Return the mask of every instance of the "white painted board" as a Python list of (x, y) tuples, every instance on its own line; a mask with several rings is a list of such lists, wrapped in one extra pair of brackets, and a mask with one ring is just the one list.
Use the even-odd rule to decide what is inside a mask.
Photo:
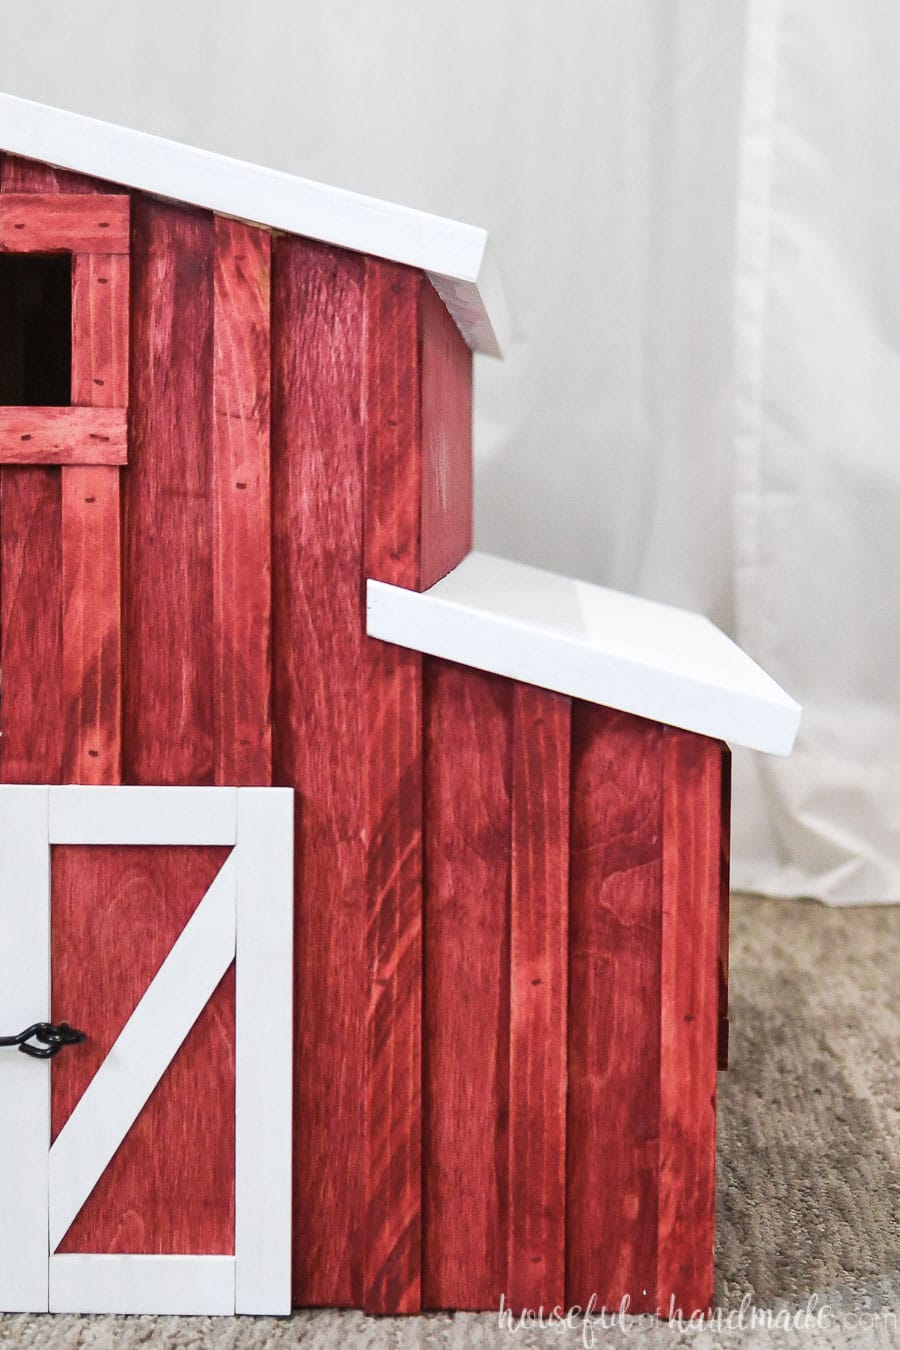
[(293, 791), (288, 789), (238, 788), (236, 980), (236, 1110), (235, 1237), (236, 1270), (235, 1311), (241, 1313), (289, 1314), (291, 1307), (291, 1249), (293, 897)]
[[(27, 1056), (11, 1046), (0, 1048), (0, 1310), (11, 1312), (46, 1311), (48, 1304), (47, 1267), (47, 1235), (48, 1151), (50, 1144), (49, 1062)], [(50, 874), (47, 834), (47, 787), (2, 785), (0, 789), (0, 1034), (13, 1036), (35, 1022), (50, 1020), (49, 904)]]
[(739, 745), (775, 754), (791, 753), (802, 709), (750, 657), (703, 616), (475, 551), (438, 583), (422, 594), (369, 579), (367, 632), (372, 637)]
[(234, 1258), (229, 1256), (64, 1254), (51, 1256), (49, 1267), (50, 1311), (61, 1313), (162, 1314), (171, 1315), (228, 1315), (234, 1313)]
[(427, 272), (472, 349), (498, 356), (504, 340), (505, 309), (499, 277), (487, 252), (486, 230), (185, 145), (7, 94), (0, 94), (0, 149), (273, 228), (419, 268)]
[(49, 789), (49, 835), (51, 844), (116, 845), (233, 845), (236, 838), (236, 789), (231, 787), (202, 788), (150, 787), (54, 786)]

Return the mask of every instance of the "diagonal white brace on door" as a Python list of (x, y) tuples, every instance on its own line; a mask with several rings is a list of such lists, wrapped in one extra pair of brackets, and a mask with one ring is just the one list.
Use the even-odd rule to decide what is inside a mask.
[(51, 1147), (49, 1155), (49, 1234), (52, 1253), (58, 1246), (235, 957), (236, 857), (230, 854)]

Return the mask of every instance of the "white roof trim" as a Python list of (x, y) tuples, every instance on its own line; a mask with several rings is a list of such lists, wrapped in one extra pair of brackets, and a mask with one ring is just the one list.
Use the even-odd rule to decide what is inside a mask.
[(483, 229), (369, 197), (20, 98), (0, 92), (0, 149), (255, 223), (416, 267), (426, 272), (473, 350), (499, 356), (505, 332), (506, 316), (502, 288), (487, 248), (488, 236)]
[(476, 552), (424, 594), (368, 580), (368, 635), (406, 647), (742, 746), (785, 756), (792, 750), (802, 709), (751, 658), (703, 616)]

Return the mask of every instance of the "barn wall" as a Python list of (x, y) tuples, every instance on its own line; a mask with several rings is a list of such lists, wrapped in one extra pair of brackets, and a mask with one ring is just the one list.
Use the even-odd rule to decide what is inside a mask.
[(586, 1305), (590, 1297), (615, 1308), (627, 1294), (633, 1310), (706, 1307), (712, 1296), (716, 1051), (720, 1006), (717, 968), (720, 904), (727, 899), (727, 818), (722, 805), (728, 778), (728, 751), (721, 743), (430, 658), (425, 662), (424, 1125), (423, 1306), (496, 1308), (501, 1290), (513, 1308)]
[[(0, 777), (7, 782), (272, 783), (296, 788), (295, 1303), (399, 1312), (428, 1307), (496, 1308), (501, 1292), (519, 1308), (631, 1296), (633, 1306), (702, 1305), (711, 1295), (715, 1048), (727, 949), (719, 943), (719, 902), (727, 892), (727, 761), (719, 744), (365, 638), (364, 577), (424, 589), (463, 557), (471, 545), (471, 357), (425, 279), (411, 270), (132, 194), (129, 459), (126, 469), (0, 467)], [(10, 158), (0, 161), (0, 191), (99, 191), (103, 186)], [(102, 573), (101, 607), (116, 631), (93, 634), (94, 654), (73, 639), (75, 617), (90, 613)], [(199, 1024), (185, 1043), (182, 1071), (199, 1082), (216, 1055)], [(87, 528), (82, 509), (100, 504), (119, 532)], [(232, 985), (222, 982), (212, 1018), (220, 1026), (232, 1016)], [(121, 612), (111, 603), (110, 570), (120, 578)]]
[[(421, 661), (366, 641), (364, 576), (424, 587), (458, 562), (471, 544), (471, 355), (425, 278), (414, 271), (217, 218), (207, 212), (131, 192), (129, 462), (124, 469), (0, 467), (0, 656), (3, 670), (0, 775), (4, 781), (289, 785), (297, 789), (297, 858), (296, 1300), (305, 1304), (361, 1304), (367, 1297), (418, 1303), (419, 1197), (419, 1136), (403, 1094), (420, 1094), (421, 858), (391, 821), (416, 815)], [(120, 189), (5, 155), (0, 161), (0, 191), (87, 194)], [(409, 925), (406, 964), (393, 962), (398, 905)], [(199, 1027), (184, 1044), (198, 1077), (208, 1050)], [(83, 640), (84, 617), (100, 613), (109, 627)], [(228, 1020), (231, 994), (223, 985), (214, 1014)], [(93, 528), (90, 514), (102, 504), (104, 529)], [(388, 970), (369, 981), (369, 961)], [(384, 995), (370, 1008), (370, 986)]]

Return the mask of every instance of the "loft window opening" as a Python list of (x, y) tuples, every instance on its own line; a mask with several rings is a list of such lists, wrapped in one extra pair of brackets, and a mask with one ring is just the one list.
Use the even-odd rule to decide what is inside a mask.
[(0, 253), (0, 406), (67, 406), (71, 400), (72, 335), (71, 330), (72, 254), (20, 254)]

